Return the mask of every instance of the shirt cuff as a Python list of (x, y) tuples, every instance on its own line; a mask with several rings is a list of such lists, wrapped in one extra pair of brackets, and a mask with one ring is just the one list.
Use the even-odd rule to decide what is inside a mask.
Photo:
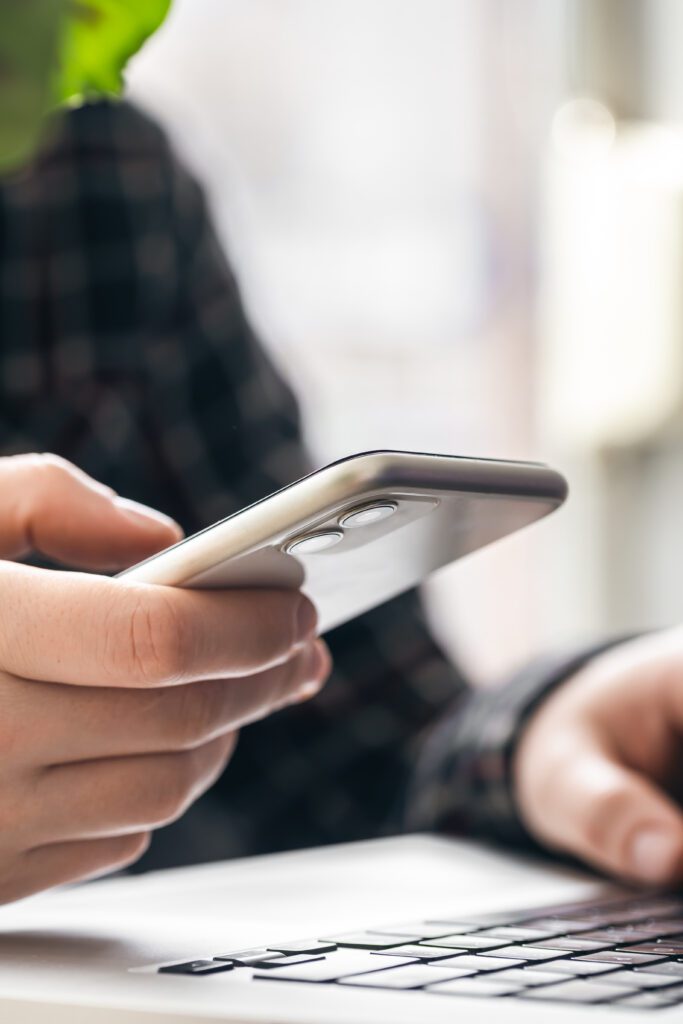
[(517, 674), (505, 685), (494, 689), (471, 692), (460, 699), (424, 741), (407, 795), (406, 826), (411, 830), (438, 830), (485, 837), (517, 846), (529, 848), (538, 846), (522, 823), (515, 799), (512, 775), (513, 758), (524, 724), (547, 696), (596, 656), (625, 641), (625, 636), (565, 656), (540, 659)]

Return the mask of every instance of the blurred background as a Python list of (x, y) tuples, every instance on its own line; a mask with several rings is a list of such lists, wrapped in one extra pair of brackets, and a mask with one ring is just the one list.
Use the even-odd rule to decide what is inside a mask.
[(683, 500), (683, 10), (680, 0), (188, 0), (176, 0), (171, 18), (129, 68), (128, 93), (160, 119), (207, 188), (222, 241), (234, 260), (253, 322), (300, 395), (314, 459), (320, 464), (356, 450), (383, 447), (550, 461), (567, 474), (573, 491), (569, 505), (549, 521), (438, 575), (424, 594), (436, 631), (484, 685), (536, 652), (612, 633), (674, 622), (683, 617), (678, 499)]

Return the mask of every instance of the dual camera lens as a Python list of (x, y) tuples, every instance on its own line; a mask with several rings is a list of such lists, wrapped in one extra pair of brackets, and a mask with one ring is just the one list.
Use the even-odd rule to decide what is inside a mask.
[(300, 555), (318, 553), (332, 548), (342, 540), (344, 535), (343, 530), (354, 529), (372, 525), (387, 519), (395, 513), (397, 509), (396, 503), (383, 501), (364, 506), (345, 513), (339, 519), (339, 528), (317, 532), (299, 538), (289, 543), (285, 549), (287, 553)]

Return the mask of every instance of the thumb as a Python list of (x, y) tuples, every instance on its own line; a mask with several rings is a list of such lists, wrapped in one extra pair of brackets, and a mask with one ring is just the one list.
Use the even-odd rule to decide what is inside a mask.
[(183, 533), (178, 525), (161, 513), (117, 496), (114, 491), (97, 482), (58, 455), (14, 455), (0, 458), (0, 558), (14, 558), (36, 551), (69, 565), (98, 570), (121, 568), (150, 555), (180, 539)]
[(646, 776), (619, 763), (606, 751), (590, 750), (572, 761), (559, 788), (553, 814), (555, 826), (552, 830), (561, 845), (607, 872), (644, 884), (668, 884), (683, 879), (683, 815), (679, 807)]

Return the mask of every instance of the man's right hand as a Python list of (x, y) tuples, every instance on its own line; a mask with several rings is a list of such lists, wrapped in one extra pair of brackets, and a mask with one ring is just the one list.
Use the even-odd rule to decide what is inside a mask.
[[(135, 861), (148, 846), (150, 831), (177, 818), (220, 775), (234, 748), (236, 731), (244, 724), (317, 693), (330, 669), (325, 645), (316, 639), (314, 607), (298, 592), (256, 591), (192, 591), (133, 583), (98, 575), (44, 570), (0, 560), (0, 902), (7, 902), (55, 885), (91, 877)], [(70, 565), (99, 570), (121, 568), (180, 539), (180, 529), (163, 515), (126, 501), (55, 456), (0, 457), (0, 558), (15, 558), (33, 549)]]

